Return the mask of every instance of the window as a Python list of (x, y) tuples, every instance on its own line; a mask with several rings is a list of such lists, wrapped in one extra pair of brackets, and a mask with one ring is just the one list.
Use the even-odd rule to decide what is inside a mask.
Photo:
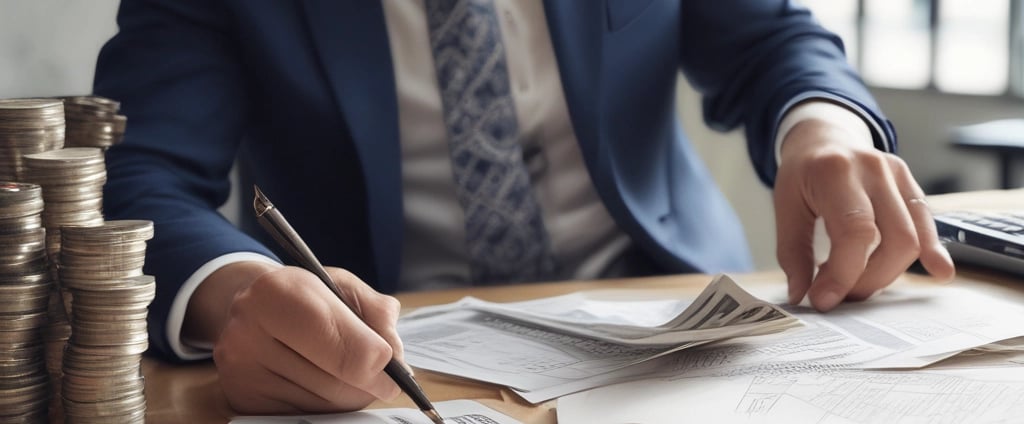
[(866, 82), (874, 86), (904, 89), (936, 89), (943, 92), (978, 95), (1024, 94), (1024, 33), (1021, 29), (1024, 0), (803, 0), (804, 4), (813, 11), (823, 25), (843, 38), (851, 63), (858, 67)]

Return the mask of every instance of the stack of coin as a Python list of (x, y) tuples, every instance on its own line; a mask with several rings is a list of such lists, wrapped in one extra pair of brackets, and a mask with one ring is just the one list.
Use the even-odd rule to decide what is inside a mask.
[(63, 148), (65, 135), (65, 117), (62, 101), (53, 99), (1, 99), (0, 104), (0, 181), (22, 181), (24, 167), (22, 155)]
[[(63, 148), (24, 156), (25, 170), (24, 180), (41, 185), (45, 205), (42, 215), (42, 223), (46, 230), (46, 250), (51, 266), (51, 276), (56, 280), (61, 240), (61, 227), (97, 225), (102, 223), (102, 187), (106, 180), (105, 164), (103, 151), (98, 148)], [(70, 300), (58, 281), (51, 292), (46, 325), (43, 330), (46, 363), (54, 390), (60, 389), (64, 348), (72, 331), (69, 320)], [(61, 402), (55, 397), (50, 409), (52, 414), (60, 415)]]
[(141, 372), (141, 357), (148, 347), (147, 318), (148, 306), (154, 297), (156, 287), (154, 278), (143, 274), (146, 243), (153, 235), (152, 221), (124, 220), (107, 222), (91, 227), (63, 227), (62, 232), (62, 246), (60, 254), (60, 281), (71, 293), (72, 302), (71, 325), (73, 330), (64, 355), (62, 398), (66, 423), (144, 423), (145, 413), (144, 379)]
[(123, 139), (126, 123), (126, 116), (118, 114), (119, 103), (113, 100), (98, 96), (75, 96), (71, 97), (63, 97), (66, 120), (66, 135), (65, 146), (72, 147), (98, 147), (104, 149), (119, 143)]
[(0, 182), (0, 422), (45, 422), (47, 418), (47, 403), (50, 398), (50, 385), (43, 357), (43, 340), (40, 332), (46, 320), (46, 312), (52, 281), (44, 245), (45, 238), (41, 220), (43, 201), (39, 185)]
[(60, 228), (64, 226), (82, 226), (97, 225), (103, 222), (102, 209), (102, 188), (107, 179), (103, 152), (100, 148), (82, 147), (70, 147), (62, 149), (27, 155), (23, 157), (26, 166), (24, 181), (38, 184), (42, 187), (45, 204), (43, 215), (43, 223), (47, 230), (47, 249), (52, 259), (56, 259), (56, 255), (60, 248)]

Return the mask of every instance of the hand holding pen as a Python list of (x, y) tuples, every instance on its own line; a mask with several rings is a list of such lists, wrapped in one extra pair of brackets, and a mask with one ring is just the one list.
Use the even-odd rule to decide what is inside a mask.
[[(349, 312), (340, 314), (345, 317), (353, 317), (363, 320), (369, 327), (364, 326), (367, 330), (380, 331), (381, 323), (375, 322), (379, 317), (369, 315), (360, 299), (373, 297), (361, 296), (360, 292), (376, 292), (360, 281), (355, 276), (340, 269), (335, 269), (334, 275), (322, 266), (311, 251), (283, 216), (256, 186), (255, 191), (254, 207), (258, 221), (274, 238), (302, 267), (315, 275), (323, 284), (343, 305), (342, 310)], [(380, 351), (375, 352), (369, 351), (362, 359), (355, 363), (361, 367), (351, 371), (352, 364), (346, 364), (358, 381), (383, 368), (385, 372), (416, 404), (434, 423), (442, 424), (443, 420), (434, 408), (408, 370), (388, 351), (384, 357)], [(400, 342), (394, 329), (394, 323), (397, 318), (398, 302), (389, 297), (393, 301), (384, 326), (392, 346), (396, 346), (400, 356)], [(335, 281), (339, 277), (344, 281), (356, 284), (339, 284)], [(353, 336), (341, 333), (343, 338)], [(306, 341), (315, 343), (321, 340)], [(340, 305), (334, 304), (335, 309)]]
[(353, 299), (360, 305), (361, 317), (348, 309), (316, 275), (297, 266), (283, 266), (260, 255), (232, 254), (233, 262), (218, 269), (205, 278), (189, 299), (180, 339), (197, 347), (211, 345), (218, 372), (218, 383), (235, 413), (246, 415), (291, 414), (360, 410), (378, 399), (390, 400), (403, 394), (398, 385), (381, 370), (394, 358), (402, 359), (402, 347), (395, 327), (401, 306), (395, 298), (377, 292), (351, 273), (339, 268), (327, 267), (325, 272), (341, 289), (347, 299)]

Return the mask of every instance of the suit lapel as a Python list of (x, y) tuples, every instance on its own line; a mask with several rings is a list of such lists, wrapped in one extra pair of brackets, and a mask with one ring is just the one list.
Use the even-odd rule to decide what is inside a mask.
[(305, 0), (303, 4), (312, 37), (326, 75), (347, 127), (355, 144), (366, 181), (371, 235), (379, 282), (390, 284), (397, 280), (398, 256), (400, 251), (402, 214), (401, 197), (400, 151), (397, 98), (387, 32), (382, 5), (379, 0)]
[[(564, 92), (576, 136), (592, 176), (595, 180), (607, 177), (608, 167), (602, 152), (599, 127), (601, 120), (601, 109), (602, 51), (604, 31), (604, 2), (591, 0), (544, 0), (545, 14), (557, 60)], [(605, 181), (594, 181), (600, 189)]]

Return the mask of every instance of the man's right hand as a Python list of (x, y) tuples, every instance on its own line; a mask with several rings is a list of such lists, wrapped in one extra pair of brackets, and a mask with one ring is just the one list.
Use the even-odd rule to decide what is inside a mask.
[(327, 268), (328, 272), (350, 302), (361, 309), (362, 319), (349, 309), (312, 273), (297, 267), (280, 267), (254, 262), (229, 264), (210, 275), (193, 294), (186, 317), (185, 332), (190, 337), (215, 336), (214, 358), (222, 387), (231, 406), (239, 412), (254, 414), (343, 411), (361, 409), (376, 399), (392, 399), (401, 393), (399, 387), (382, 371), (393, 356), (401, 361), (402, 347), (395, 328), (400, 306), (395, 298), (378, 293), (352, 274), (340, 268)]

